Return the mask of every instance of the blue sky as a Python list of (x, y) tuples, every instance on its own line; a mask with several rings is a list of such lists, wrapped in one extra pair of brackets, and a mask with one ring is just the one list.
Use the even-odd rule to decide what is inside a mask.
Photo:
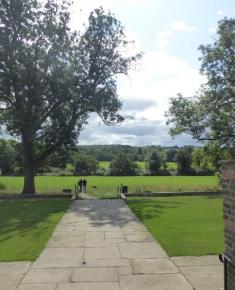
[(94, 114), (90, 117), (89, 124), (84, 129), (80, 138), (80, 144), (128, 144), (141, 146), (154, 144), (159, 145), (173, 145), (196, 144), (189, 136), (180, 136), (173, 140), (168, 134), (169, 128), (166, 127), (164, 113), (169, 105), (169, 98), (181, 92), (188, 96), (192, 96), (199, 87), (206, 79), (198, 73), (200, 65), (198, 59), (201, 53), (197, 50), (199, 45), (213, 42), (218, 21), (224, 17), (235, 17), (235, 0), (229, 0), (140, 0), (76, 0), (72, 10), (72, 28), (79, 29), (93, 9), (100, 6), (107, 10), (111, 10), (125, 27), (127, 38), (135, 40), (135, 45), (129, 48), (129, 54), (144, 50), (145, 54), (137, 70), (129, 73), (129, 78), (119, 77), (118, 90), (120, 98), (123, 102), (123, 112), (136, 116), (133, 121), (126, 122), (120, 127), (106, 127)]

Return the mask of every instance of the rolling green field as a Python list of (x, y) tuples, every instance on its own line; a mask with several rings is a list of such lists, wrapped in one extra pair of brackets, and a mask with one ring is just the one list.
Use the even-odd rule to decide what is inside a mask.
[[(87, 192), (90, 194), (99, 198), (109, 198), (116, 197), (117, 191), (117, 187), (122, 184), (129, 186), (129, 192), (149, 192), (172, 191), (211, 191), (218, 190), (218, 177), (214, 176), (141, 176), (116, 177), (108, 176), (88, 176), (87, 179), (88, 183)], [(35, 179), (36, 183), (37, 192), (42, 193), (61, 193), (63, 188), (69, 188), (73, 189), (75, 184), (80, 177), (37, 176)], [(23, 177), (7, 177), (1, 176), (0, 180), (6, 187), (5, 191), (0, 191), (0, 193), (20, 193), (23, 185)]]
[(0, 201), (0, 261), (34, 261), (44, 248), (55, 227), (71, 203), (71, 201), (67, 199), (53, 200), (27, 200), (5, 201)]
[[(175, 162), (167, 162), (167, 166), (169, 170), (177, 170), (177, 163)], [(111, 162), (107, 161), (100, 161), (99, 163), (99, 167), (104, 168), (109, 168)], [(145, 169), (147, 164), (147, 162), (139, 161), (135, 162), (140, 169)]]
[(128, 198), (128, 204), (141, 221), (146, 225), (149, 230), (170, 256), (176, 256), (195, 255), (197, 256), (222, 253), (224, 244), (223, 237), (222, 198), (218, 197), (177, 197), (155, 198)]

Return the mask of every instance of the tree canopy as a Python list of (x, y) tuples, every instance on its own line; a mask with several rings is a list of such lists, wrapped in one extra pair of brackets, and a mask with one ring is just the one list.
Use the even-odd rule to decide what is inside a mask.
[(174, 136), (185, 133), (200, 141), (205, 141), (208, 143), (215, 143), (220, 147), (234, 147), (235, 143), (235, 19), (229, 19), (225, 18), (219, 22), (218, 27), (216, 40), (212, 44), (202, 45), (199, 48), (202, 54), (201, 59), (201, 73), (205, 75), (207, 80), (201, 87), (197, 94), (189, 99), (180, 94), (176, 97), (171, 99), (171, 105), (167, 113), (168, 121), (167, 123), (172, 125), (170, 132), (172, 136)]
[(25, 180), (23, 193), (35, 193), (34, 177), (36, 170), (49, 154), (57, 150), (65, 149), (77, 142), (81, 130), (86, 123), (90, 113), (97, 113), (107, 125), (121, 123), (124, 118), (119, 112), (122, 105), (118, 98), (116, 78), (117, 74), (127, 74), (129, 69), (133, 67), (135, 62), (141, 55), (125, 56), (122, 52), (128, 44), (121, 23), (110, 13), (105, 13), (102, 8), (97, 9), (90, 14), (88, 25), (83, 34), (71, 30), (69, 25), (70, 17), (69, 7), (71, 3), (66, 0), (59, 2), (55, 0), (48, 0), (44, 3), (37, 0), (2, 0), (0, 6), (1, 39), (0, 54), (0, 125), (6, 129), (9, 134), (21, 140), (23, 148)]
[(119, 154), (115, 156), (114, 159), (110, 165), (110, 174), (116, 176), (127, 176), (136, 175), (137, 166), (134, 160), (124, 154)]

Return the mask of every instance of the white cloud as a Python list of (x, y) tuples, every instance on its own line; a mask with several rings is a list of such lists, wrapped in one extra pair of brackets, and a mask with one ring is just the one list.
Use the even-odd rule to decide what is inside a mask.
[(218, 16), (223, 16), (225, 13), (226, 12), (222, 10), (218, 10), (217, 13)]
[(141, 67), (136, 71), (131, 71), (128, 78), (123, 76), (119, 78), (118, 92), (120, 97), (124, 104), (123, 109), (123, 113), (132, 114), (136, 117), (131, 121), (127, 121), (119, 127), (107, 127), (92, 115), (91, 122), (82, 133), (80, 140), (81, 144), (111, 144), (115, 143), (122, 144), (139, 145), (158, 144), (162, 145), (187, 144), (197, 144), (188, 136), (181, 136), (173, 141), (168, 134), (169, 129), (166, 125), (166, 119), (164, 115), (169, 106), (169, 98), (175, 96), (180, 92), (187, 96), (191, 96), (205, 80), (199, 73), (198, 70), (190, 66), (187, 62), (180, 58), (170, 55), (169, 53), (157, 50), (146, 52), (141, 62)]
[(215, 27), (211, 27), (209, 30), (210, 33), (215, 33), (217, 30), (217, 28)]
[(156, 102), (156, 104), (146, 108), (141, 112), (138, 113), (138, 117), (145, 117), (150, 120), (156, 120), (165, 121), (164, 113), (167, 109), (169, 105), (169, 98), (177, 95), (177, 93), (181, 92), (186, 95), (191, 95), (199, 88), (200, 84), (204, 82), (204, 77), (199, 74), (198, 70), (193, 68), (184, 60), (171, 55), (166, 52), (157, 50), (155, 51), (150, 51), (145, 54), (141, 62), (141, 66), (138, 71), (131, 72), (129, 76), (130, 80), (125, 78), (120, 78), (119, 83), (119, 94), (125, 102), (125, 99), (129, 100), (134, 99), (147, 100), (147, 101), (151, 100)]
[(171, 23), (170, 23), (169, 27), (162, 31), (161, 31), (157, 34), (156, 41), (157, 47), (161, 50), (165, 50), (167, 47), (171, 39), (175, 36), (177, 32), (193, 32), (197, 30), (198, 29), (194, 26), (187, 25), (184, 21), (178, 20), (176, 20)]
[[(130, 45), (125, 53), (128, 54), (134, 54), (143, 50), (145, 53), (141, 62), (136, 71), (131, 71), (128, 77), (122, 76), (118, 77), (118, 92), (120, 99), (124, 102), (123, 111), (124, 114), (132, 114), (136, 117), (133, 121), (126, 122), (119, 127), (107, 127), (93, 114), (89, 120), (89, 123), (82, 132), (79, 140), (81, 144), (111, 144), (115, 143), (137, 145), (160, 144), (164, 145), (183, 144), (190, 144), (194, 143), (190, 137), (182, 137), (173, 141), (168, 134), (168, 129), (165, 124), (166, 120), (164, 114), (169, 106), (169, 98), (180, 92), (186, 95), (191, 95), (197, 90), (204, 79), (195, 68), (191, 67), (187, 62), (180, 58), (169, 54), (166, 50), (168, 43), (176, 34), (184, 32), (187, 33), (194, 32), (196, 28), (180, 20), (176, 20), (169, 24), (164, 31), (160, 31), (157, 35), (157, 49), (145, 51), (142, 46), (139, 36), (133, 31), (126, 30), (126, 35), (129, 40), (135, 40), (134, 44)], [(73, 28), (82, 29), (82, 24), (87, 22), (87, 17), (94, 8), (102, 6), (106, 10), (114, 11), (118, 19), (122, 20), (119, 16), (117, 7), (142, 3), (144, 6), (149, 0), (121, 0), (117, 1), (103, 0), (96, 0), (88, 1), (82, 0), (80, 1), (75, 1), (72, 12), (73, 14), (71, 23)]]
[(172, 31), (169, 29), (165, 29), (167, 30), (162, 31), (157, 34), (157, 40), (156, 38), (158, 48), (162, 50), (165, 50), (168, 45), (168, 44), (170, 40), (174, 35)]
[(172, 22), (170, 26), (174, 31), (187, 31), (185, 32), (195, 31), (197, 30), (195, 26), (191, 26), (187, 25), (184, 21), (179, 20), (175, 20), (177, 21)]

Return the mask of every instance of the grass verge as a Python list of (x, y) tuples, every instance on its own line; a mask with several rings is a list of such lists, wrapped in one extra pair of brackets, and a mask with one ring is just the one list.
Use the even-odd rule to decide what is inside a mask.
[(155, 198), (132, 198), (128, 199), (128, 205), (149, 230), (167, 252), (169, 256), (189, 256), (193, 255), (198, 256), (222, 253), (224, 244), (223, 237), (222, 199), (219, 197), (196, 197), (177, 197)]
[(50, 237), (55, 227), (62, 217), (64, 213), (68, 208), (71, 203), (71, 200), (63, 199), (55, 200), (26, 200), (4, 201), (0, 201), (0, 261), (10, 262), (11, 261), (35, 261), (45, 246), (46, 243)]
[[(218, 177), (214, 176), (122, 176), (89, 176), (85, 178), (88, 180), (87, 188), (87, 192), (92, 195), (98, 198), (115, 198), (117, 194), (117, 187), (122, 184), (129, 186), (129, 192), (135, 193), (136, 192), (152, 192), (171, 191), (175, 192), (186, 191), (214, 191), (218, 190), (218, 184), (219, 182)], [(74, 188), (75, 183), (77, 183), (80, 177), (46, 176), (37, 176), (35, 179), (37, 191), (40, 193), (61, 193), (63, 188)], [(5, 190), (0, 190), (0, 194), (20, 193), (22, 191), (23, 183), (23, 177), (9, 177), (1, 176), (0, 180), (5, 186)]]

